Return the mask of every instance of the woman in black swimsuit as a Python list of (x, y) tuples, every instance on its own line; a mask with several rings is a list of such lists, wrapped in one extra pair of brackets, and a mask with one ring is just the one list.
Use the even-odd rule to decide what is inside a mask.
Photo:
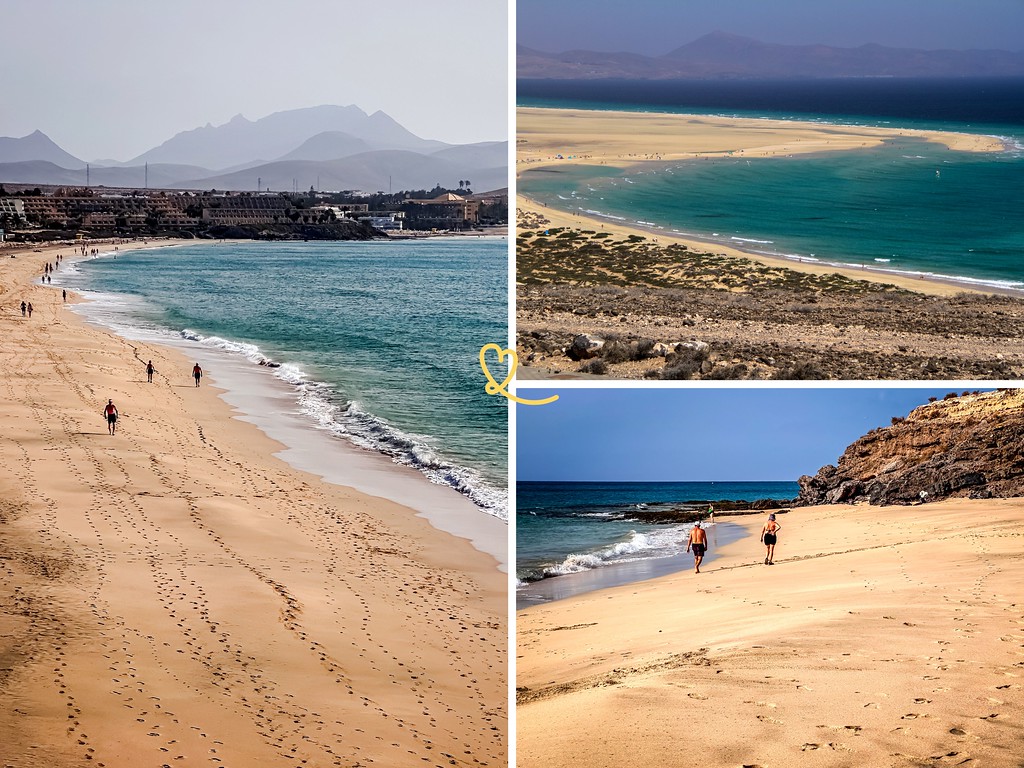
[(774, 550), (777, 540), (777, 532), (782, 528), (776, 521), (776, 517), (774, 513), (769, 515), (768, 520), (762, 529), (761, 540), (766, 546), (767, 549), (765, 561), (766, 565), (773, 565)]

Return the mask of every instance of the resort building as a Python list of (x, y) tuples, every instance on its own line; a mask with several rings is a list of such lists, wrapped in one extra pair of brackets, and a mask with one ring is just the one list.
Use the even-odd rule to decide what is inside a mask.
[(476, 225), (479, 220), (479, 201), (465, 198), (451, 192), (447, 192), (434, 198), (425, 200), (409, 199), (402, 202), (401, 207), (410, 229), (427, 230), (433, 229), (448, 230), (461, 230)]

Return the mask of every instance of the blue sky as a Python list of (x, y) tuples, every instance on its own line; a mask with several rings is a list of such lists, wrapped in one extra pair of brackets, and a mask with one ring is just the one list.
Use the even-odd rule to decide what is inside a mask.
[(860, 388), (856, 389), (812, 388), (709, 389), (705, 388), (531, 389), (520, 390), (520, 396), (538, 400), (557, 392), (561, 399), (545, 406), (516, 405), (517, 480), (695, 481), (796, 480), (801, 474), (813, 474), (822, 466), (835, 462), (850, 443), (873, 428), (890, 425), (892, 416), (904, 416), (931, 396), (941, 397), (953, 389)]
[(780, 44), (821, 44), (849, 48), (872, 42), (891, 47), (1024, 50), (1024, 0), (789, 0), (571, 0), (517, 0), (517, 44), (553, 53), (579, 48), (603, 51), (626, 51), (659, 56), (712, 31), (722, 31)]

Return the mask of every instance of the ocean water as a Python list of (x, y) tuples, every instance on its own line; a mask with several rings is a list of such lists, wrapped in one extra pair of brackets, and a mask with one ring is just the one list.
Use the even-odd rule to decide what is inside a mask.
[(900, 138), (874, 149), (766, 159), (727, 157), (645, 165), (618, 172), (602, 166), (568, 166), (523, 171), (518, 190), (547, 205), (737, 247), (794, 259), (861, 266), (898, 273), (949, 278), (1002, 289), (1024, 290), (1024, 143), (1024, 81), (922, 81), (852, 80), (810, 83), (736, 84), (620, 83), (520, 83), (519, 101), (521, 105), (729, 115), (974, 133), (1001, 137), (1004, 149), (995, 153), (955, 152), (920, 139)]
[(478, 361), (479, 347), (507, 339), (507, 241), (503, 238), (434, 238), (416, 241), (264, 243), (203, 243), (116, 253), (61, 267), (60, 283), (92, 300), (77, 307), (87, 316), (129, 337), (189, 344), (256, 365), (271, 362), (274, 375), (294, 391), (296, 405), (310, 426), (419, 470), (433, 482), (458, 489), (487, 513), (507, 520), (507, 405), (503, 398), (487, 397)]
[(521, 589), (542, 580), (640, 561), (676, 557), (685, 551), (690, 524), (655, 524), (643, 521), (645, 514), (665, 510), (689, 510), (706, 513), (706, 502), (794, 498), (800, 490), (796, 482), (676, 482), (668, 483), (518, 482), (516, 486), (516, 559), (517, 579)]

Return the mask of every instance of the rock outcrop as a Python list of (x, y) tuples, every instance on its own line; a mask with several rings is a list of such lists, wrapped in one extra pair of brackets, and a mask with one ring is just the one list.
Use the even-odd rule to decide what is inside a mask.
[(866, 502), (879, 505), (916, 503), (952, 497), (997, 498), (1024, 496), (1024, 390), (1017, 389), (950, 397), (918, 407), (904, 419), (894, 418), (892, 426), (873, 430), (849, 446), (837, 464), (823, 467), (815, 476), (801, 476), (798, 503), (803, 505)]

